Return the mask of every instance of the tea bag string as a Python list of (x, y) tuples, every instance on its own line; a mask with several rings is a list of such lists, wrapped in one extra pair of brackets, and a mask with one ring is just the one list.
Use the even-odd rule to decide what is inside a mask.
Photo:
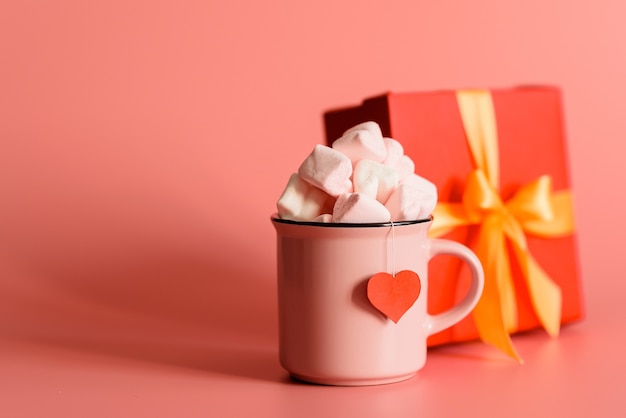
[(391, 270), (391, 274), (394, 278), (396, 276), (395, 255), (395, 230), (393, 221), (391, 221)]

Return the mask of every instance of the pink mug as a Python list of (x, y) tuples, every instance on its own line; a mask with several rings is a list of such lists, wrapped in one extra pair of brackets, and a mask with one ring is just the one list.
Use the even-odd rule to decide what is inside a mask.
[[(272, 217), (272, 221), (277, 233), (277, 260), (279, 324), (279, 356), (282, 367), (296, 379), (319, 384), (352, 386), (384, 384), (412, 378), (426, 362), (427, 337), (453, 325), (470, 313), (480, 298), (484, 284), (483, 268), (473, 252), (461, 244), (448, 240), (427, 238), (432, 219), (389, 223), (347, 224), (290, 221)], [(437, 254), (447, 254), (459, 257), (468, 264), (471, 274), (471, 285), (465, 297), (448, 311), (435, 315), (427, 314), (428, 261)], [(421, 287), (418, 297), (400, 318), (391, 319), (373, 304), (368, 283), (371, 277), (379, 273), (392, 275), (407, 270), (416, 273)]]

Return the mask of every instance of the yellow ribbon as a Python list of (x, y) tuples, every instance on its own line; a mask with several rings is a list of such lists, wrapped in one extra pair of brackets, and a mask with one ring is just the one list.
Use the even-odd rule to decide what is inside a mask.
[(526, 240), (526, 234), (549, 238), (572, 234), (574, 227), (571, 206), (571, 193), (567, 190), (553, 193), (551, 178), (545, 175), (519, 188), (513, 197), (503, 202), (499, 194), (499, 153), (495, 112), (490, 92), (483, 90), (457, 91), (457, 100), (475, 169), (469, 173), (461, 203), (439, 202), (434, 212), (434, 222), (430, 236), (440, 236), (460, 226), (478, 225), (478, 234), (475, 252), (482, 263), (485, 271), (485, 285), (483, 294), (473, 313), (479, 335), (482, 340), (499, 348), (520, 362), (521, 358), (513, 345), (509, 334), (517, 329), (517, 309), (513, 281), (506, 242), (511, 243), (512, 254), (518, 261), (528, 289), (533, 308), (540, 322), (549, 335), (558, 336), (561, 319), (561, 290), (529, 253)]

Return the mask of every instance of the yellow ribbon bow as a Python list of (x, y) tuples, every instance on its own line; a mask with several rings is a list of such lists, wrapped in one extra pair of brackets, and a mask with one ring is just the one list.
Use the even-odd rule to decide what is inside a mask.
[(485, 270), (485, 285), (483, 294), (473, 313), (479, 335), (482, 340), (499, 348), (520, 362), (521, 358), (513, 345), (509, 334), (517, 329), (517, 308), (507, 246), (508, 241), (519, 264), (527, 286), (534, 311), (545, 330), (552, 336), (558, 336), (561, 319), (561, 290), (535, 260), (527, 248), (526, 233), (549, 239), (570, 234), (574, 231), (571, 200), (571, 195), (568, 190), (553, 192), (550, 176), (545, 175), (519, 188), (511, 198), (503, 202), (499, 194), (499, 156), (495, 111), (489, 90), (457, 91), (457, 100), (475, 169), (469, 173), (461, 203), (439, 202), (435, 210), (431, 236), (440, 236), (457, 227), (469, 225), (478, 225), (477, 245), (474, 249)]

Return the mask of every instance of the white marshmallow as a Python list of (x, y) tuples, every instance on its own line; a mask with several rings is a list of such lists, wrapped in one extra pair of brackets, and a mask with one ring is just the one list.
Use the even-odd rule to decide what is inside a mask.
[(423, 191), (432, 195), (437, 199), (437, 188), (434, 183), (414, 173), (412, 173), (401, 180), (400, 181), (401, 184), (409, 184)]
[(349, 157), (354, 165), (360, 160), (367, 159), (379, 162), (384, 161), (387, 155), (387, 151), (382, 136), (375, 136), (371, 131), (363, 129), (349, 131), (341, 137), (333, 142), (332, 148), (344, 154)]
[(383, 204), (388, 199), (390, 194), (397, 185), (399, 180), (396, 170), (390, 166), (386, 165), (370, 160), (365, 159), (360, 161), (355, 165), (353, 175), (353, 181), (354, 191), (361, 193), (374, 198)]
[(414, 173), (415, 169), (415, 165), (411, 158), (406, 155), (402, 155), (398, 160), (393, 166), (398, 173), (398, 175), (401, 180)]
[(429, 216), (437, 203), (437, 198), (431, 193), (420, 189), (410, 184), (405, 183), (398, 186), (391, 194), (385, 205), (391, 214), (391, 218), (395, 221), (415, 220), (425, 218)]
[(332, 196), (335, 196), (352, 191), (352, 183), (350, 179), (352, 172), (352, 167), (351, 160), (344, 154), (329, 147), (317, 144), (311, 153), (305, 160), (299, 168), (298, 173), (302, 179), (310, 184), (319, 188)]
[(371, 197), (358, 193), (348, 193), (338, 197), (333, 210), (333, 215), (332, 222), (347, 223), (359, 223), (388, 222), (391, 220), (391, 215), (387, 208), (381, 203)]
[(394, 190), (385, 204), (392, 216), (392, 220), (410, 220), (426, 218), (432, 213), (437, 203), (438, 195), (436, 186), (428, 180), (416, 174), (412, 173), (401, 181), (398, 187)]
[(392, 138), (384, 137), (383, 139), (387, 152), (387, 158), (382, 162), (386, 165), (395, 166), (399, 162), (400, 158), (404, 155), (404, 151), (403, 147), (400, 142)]
[(277, 203), (278, 215), (283, 219), (306, 221), (316, 218), (322, 213), (329, 196), (324, 192), (301, 179), (298, 174), (293, 173), (290, 177), (287, 185)]
[(332, 222), (332, 214), (328, 213), (324, 213), (313, 219), (313, 222), (328, 223)]
[(361, 130), (366, 130), (372, 133), (375, 137), (384, 138), (380, 127), (377, 122), (372, 121), (368, 121), (356, 125), (345, 131), (343, 135), (345, 135), (354, 131)]

